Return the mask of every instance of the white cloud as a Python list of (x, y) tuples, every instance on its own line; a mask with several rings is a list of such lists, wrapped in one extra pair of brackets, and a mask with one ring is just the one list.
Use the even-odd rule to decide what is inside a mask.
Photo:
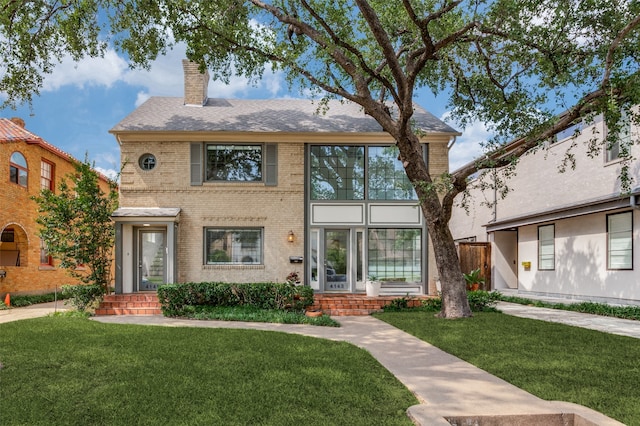
[(100, 173), (112, 180), (116, 180), (118, 177), (118, 172), (114, 169), (107, 169), (97, 166), (93, 169)]
[(85, 58), (76, 63), (70, 56), (65, 57), (61, 63), (54, 68), (52, 74), (46, 76), (43, 83), (43, 91), (54, 91), (65, 85), (73, 85), (83, 89), (86, 85), (103, 86), (109, 87), (121, 79), (128, 66), (125, 60), (119, 56), (114, 50), (108, 50), (102, 58)]
[[(449, 170), (454, 171), (477, 158), (483, 154), (482, 143), (485, 143), (492, 135), (485, 124), (480, 122), (475, 122), (462, 130), (462, 135), (458, 137), (455, 143), (449, 152)], [(449, 113), (445, 113), (441, 119), (455, 128), (461, 128), (461, 126), (450, 118)]]
[[(126, 60), (111, 49), (106, 52), (103, 58), (85, 58), (76, 63), (71, 57), (67, 57), (58, 65), (54, 69), (53, 73), (45, 77), (43, 91), (55, 91), (66, 85), (73, 85), (82, 89), (88, 85), (110, 87), (117, 82), (123, 82), (129, 85), (144, 88), (138, 92), (135, 106), (138, 106), (151, 96), (181, 96), (183, 92), (183, 80), (182, 61), (186, 56), (186, 48), (184, 44), (178, 44), (164, 55), (151, 62), (150, 70), (142, 69), (130, 69)], [(268, 66), (265, 71), (262, 78), (255, 87), (246, 78), (238, 76), (232, 77), (228, 84), (218, 81), (209, 81), (209, 96), (213, 98), (234, 98), (248, 96), (251, 92), (260, 91), (268, 96), (275, 97), (282, 93), (284, 78), (281, 72), (275, 72)]]

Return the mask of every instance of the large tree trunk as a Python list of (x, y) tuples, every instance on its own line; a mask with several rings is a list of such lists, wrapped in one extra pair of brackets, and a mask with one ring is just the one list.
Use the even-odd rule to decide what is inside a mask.
[(454, 240), (448, 226), (449, 216), (445, 213), (438, 194), (437, 185), (434, 185), (422, 155), (422, 146), (416, 136), (406, 129), (405, 132), (397, 132), (396, 139), (405, 167), (407, 175), (415, 187), (432, 243), (442, 291), (442, 309), (439, 316), (445, 318), (471, 317), (471, 312), (468, 301), (464, 277), (462, 273)]
[(434, 251), (441, 287), (442, 309), (438, 316), (445, 318), (453, 318), (468, 317), (472, 316), (468, 301), (464, 277), (461, 270), (458, 256), (455, 244), (447, 223), (437, 220), (435, 221), (428, 221), (428, 228)]

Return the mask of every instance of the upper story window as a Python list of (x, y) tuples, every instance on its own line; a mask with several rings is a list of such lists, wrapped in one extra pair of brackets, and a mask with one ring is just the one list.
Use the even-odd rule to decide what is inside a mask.
[(49, 162), (45, 160), (41, 160), (41, 189), (44, 189), (52, 191), (54, 190), (54, 168), (55, 168), (54, 164)]
[(14, 152), (10, 159), (10, 181), (24, 187), (27, 187), (27, 176), (28, 174), (27, 163), (24, 156), (18, 152)]
[(149, 153), (147, 153), (142, 155), (139, 159), (139, 165), (142, 170), (149, 171), (154, 169), (156, 165), (156, 159), (154, 155)]
[(608, 130), (615, 136), (612, 138), (608, 138), (605, 142), (605, 161), (608, 162), (614, 161), (620, 158), (622, 149), (629, 146), (631, 139), (631, 121), (627, 113), (623, 110), (619, 119), (617, 129), (612, 129)]
[(418, 200), (413, 186), (410, 181), (399, 158), (399, 149), (395, 146), (377, 147), (368, 147), (368, 168), (367, 172), (368, 182), (368, 199), (375, 200)]
[(584, 128), (584, 122), (580, 121), (576, 123), (561, 131), (556, 134), (554, 140), (552, 140), (552, 143), (562, 141), (566, 139), (575, 137), (579, 136)]
[(205, 181), (227, 181), (250, 182), (258, 182), (262, 181), (263, 150), (261, 145), (238, 145), (216, 144), (208, 144), (206, 147), (206, 160)]
[(365, 146), (312, 146), (310, 150), (311, 176), (311, 199), (318, 200), (364, 200)]
[(326, 146), (312, 146), (310, 150), (311, 200), (318, 200), (398, 200), (417, 200), (414, 189), (406, 174), (403, 166), (398, 157), (399, 152), (396, 146), (344, 146), (328, 145)]
[(199, 186), (206, 182), (261, 182), (266, 186), (278, 186), (278, 147), (277, 143), (253, 144), (218, 144), (199, 142), (190, 143), (190, 183), (194, 186)]

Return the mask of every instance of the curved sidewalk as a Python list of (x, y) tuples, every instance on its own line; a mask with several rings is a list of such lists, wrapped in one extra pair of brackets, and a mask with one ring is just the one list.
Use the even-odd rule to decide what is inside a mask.
[[(455, 418), (465, 421), (469, 419), (490, 418), (493, 425), (535, 424), (556, 425), (575, 424), (565, 420), (569, 418), (587, 420), (591, 423), (574, 423), (588, 425), (620, 425), (622, 424), (588, 408), (569, 403), (554, 401), (544, 401), (470, 364), (371, 316), (336, 317), (341, 324), (340, 328), (299, 325), (214, 321), (204, 321), (166, 318), (161, 316), (105, 316), (92, 318), (102, 323), (135, 324), (157, 326), (251, 329), (286, 332), (334, 340), (347, 341), (370, 352), (377, 360), (413, 392), (421, 403), (410, 408), (408, 412), (417, 425), (451, 425), (445, 418)], [(521, 423), (524, 415), (530, 423)]]
[[(623, 424), (585, 407), (560, 401), (545, 401), (439, 349), (371, 316), (351, 317), (336, 317), (341, 324), (341, 328), (280, 324), (191, 320), (168, 318), (161, 316), (102, 316), (91, 319), (103, 323), (182, 327), (225, 328), (240, 328), (293, 333), (315, 337), (349, 342), (368, 351), (416, 395), (421, 404), (412, 407), (407, 411), (417, 425), (452, 425), (445, 418), (454, 418), (461, 424), (479, 424), (478, 419), (490, 420), (492, 425), (542, 424), (546, 426), (571, 424), (594, 425), (619, 425)], [(543, 319), (552, 314), (557, 321), (565, 317), (569, 321), (581, 321), (582, 326), (592, 325), (600, 322), (614, 331), (634, 329), (640, 331), (640, 322), (621, 320), (590, 315), (588, 319), (582, 318), (586, 314), (501, 303), (499, 308), (507, 314)], [(0, 322), (43, 316), (55, 310), (67, 309), (59, 301), (57, 306), (52, 305), (13, 309), (0, 312)]]

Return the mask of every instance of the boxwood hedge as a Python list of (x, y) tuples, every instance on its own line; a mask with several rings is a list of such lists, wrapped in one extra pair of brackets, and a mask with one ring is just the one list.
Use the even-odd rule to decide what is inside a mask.
[(256, 283), (189, 282), (191, 283), (169, 284), (159, 286), (157, 293), (164, 316), (175, 317), (184, 316), (186, 307), (203, 305), (218, 306), (236, 306), (247, 305), (254, 306), (260, 309), (272, 309), (302, 311), (313, 304), (313, 289), (305, 286), (296, 286), (286, 283), (276, 283), (270, 282)]

